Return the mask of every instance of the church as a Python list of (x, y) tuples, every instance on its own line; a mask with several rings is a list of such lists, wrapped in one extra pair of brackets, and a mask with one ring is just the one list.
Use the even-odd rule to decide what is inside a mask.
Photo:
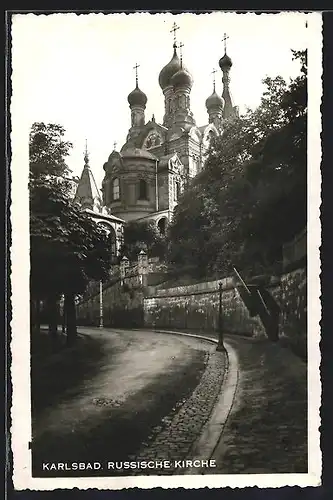
[(220, 97), (215, 90), (215, 69), (214, 71), (213, 92), (206, 100), (207, 124), (198, 126), (191, 110), (191, 91), (193, 84), (193, 77), (183, 61), (182, 52), (182, 44), (177, 44), (176, 37), (177, 26), (174, 22), (173, 30), (174, 37), (172, 56), (170, 60), (161, 70), (158, 77), (158, 83), (164, 98), (164, 114), (162, 123), (157, 122), (154, 115), (147, 122), (145, 112), (148, 96), (139, 88), (138, 73), (138, 65), (135, 66), (136, 74), (135, 88), (128, 96), (131, 124), (125, 142), (119, 151), (113, 150), (103, 167), (105, 173), (101, 191), (97, 186), (90, 168), (87, 148), (85, 154), (85, 162), (82, 174), (77, 186), (74, 200), (96, 220), (111, 232), (113, 241), (112, 252), (116, 255), (122, 243), (123, 225), (130, 221), (153, 221), (162, 235), (171, 219), (179, 197), (190, 181), (202, 170), (211, 138), (222, 134), (224, 122), (238, 116), (238, 109), (233, 103), (230, 90), (230, 73), (232, 62), (226, 51), (226, 34), (224, 38), (224, 54), (219, 61), (219, 66), (222, 72), (223, 91)]

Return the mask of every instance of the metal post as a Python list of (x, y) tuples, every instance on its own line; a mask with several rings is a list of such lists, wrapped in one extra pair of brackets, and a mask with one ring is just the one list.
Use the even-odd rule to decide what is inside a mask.
[(222, 284), (220, 281), (219, 286), (219, 306), (218, 327), (218, 344), (216, 350), (219, 351), (225, 351), (225, 348), (223, 342), (223, 328), (222, 307)]
[(102, 328), (103, 328), (103, 285), (101, 280), (99, 283), (99, 309), (100, 315), (99, 327)]
[(62, 295), (60, 301), (60, 312), (62, 327), (62, 333), (65, 334), (66, 332), (66, 319), (65, 302), (64, 295)]

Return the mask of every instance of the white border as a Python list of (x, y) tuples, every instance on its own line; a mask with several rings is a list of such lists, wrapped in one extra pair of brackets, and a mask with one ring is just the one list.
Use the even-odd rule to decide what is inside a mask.
[[(148, 476), (97, 478), (31, 478), (31, 451), (27, 448), (31, 438), (30, 369), (30, 346), (29, 323), (30, 319), (29, 298), (29, 250), (28, 147), (28, 137), (30, 124), (25, 123), (16, 104), (14, 78), (20, 71), (13, 66), (13, 96), (10, 107), (12, 127), (11, 143), (12, 153), (11, 174), (12, 178), (11, 193), (11, 217), (12, 237), (11, 260), (12, 304), (13, 315), (11, 324), (12, 334), (11, 340), (13, 400), (11, 414), (12, 419), (11, 436), (14, 461), (13, 480), (15, 489), (52, 490), (59, 488), (69, 489), (74, 488), (84, 489), (93, 488), (114, 490), (137, 487), (145, 489), (154, 487), (171, 488), (183, 487), (188, 488), (250, 487), (315, 486), (320, 485), (321, 477), (321, 458), (319, 429), (320, 421), (321, 386), (320, 381), (320, 348), (319, 350), (321, 309), (320, 302), (320, 257), (319, 248), (321, 239), (320, 212), (321, 174), (320, 170), (321, 152), (321, 116), (320, 109), (322, 90), (322, 20), (321, 13), (307, 13), (308, 27), (308, 163), (308, 350), (309, 355), (308, 376), (308, 396), (309, 400), (308, 427), (309, 473), (305, 474), (199, 475), (166, 477), (162, 476)], [(15, 61), (15, 43), (11, 52)]]

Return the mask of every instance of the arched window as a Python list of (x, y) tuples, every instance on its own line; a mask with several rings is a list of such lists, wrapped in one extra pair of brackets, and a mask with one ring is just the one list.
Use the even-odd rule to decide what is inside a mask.
[(157, 225), (158, 225), (158, 229), (161, 235), (165, 235), (166, 229), (166, 223), (167, 219), (164, 217), (160, 219)]
[(214, 130), (210, 130), (209, 133), (209, 140), (211, 141), (215, 138), (216, 134), (212, 131)]
[(117, 252), (116, 238), (116, 234), (114, 229), (111, 224), (110, 224), (103, 222), (98, 222), (98, 225), (104, 229), (107, 233), (109, 238), (110, 243), (110, 247), (112, 258), (113, 260), (116, 256)]
[(139, 182), (139, 200), (147, 200), (148, 198), (148, 186), (146, 181), (142, 179), (140, 179)]
[(113, 201), (119, 200), (120, 198), (120, 185), (119, 178), (115, 178), (112, 183), (112, 197)]

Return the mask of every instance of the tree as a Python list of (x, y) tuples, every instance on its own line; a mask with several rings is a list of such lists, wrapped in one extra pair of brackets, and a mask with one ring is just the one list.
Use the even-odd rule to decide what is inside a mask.
[[(73, 342), (76, 336), (75, 295), (84, 292), (89, 280), (100, 280), (107, 276), (111, 263), (111, 244), (105, 231), (99, 226), (69, 198), (70, 180), (67, 176), (69, 171), (65, 162), (65, 157), (69, 152), (71, 145), (63, 141), (64, 129), (56, 125), (34, 124), (30, 138), (31, 161), (30, 166), (30, 223), (31, 245), (31, 297), (37, 301), (43, 300), (48, 304), (49, 328), (51, 334), (57, 333), (57, 302), (61, 295), (65, 295), (65, 303), (68, 341)], [(54, 170), (52, 170), (52, 157), (54, 153)]]
[(124, 255), (131, 260), (136, 260), (140, 250), (144, 250), (152, 257), (164, 257), (166, 252), (166, 237), (160, 234), (154, 222), (150, 221), (144, 221), (140, 222), (136, 221), (129, 221), (124, 228), (124, 243), (121, 250), (120, 255)]
[(71, 172), (66, 163), (66, 158), (70, 153), (73, 144), (64, 140), (65, 130), (62, 126), (55, 124), (45, 124), (41, 122), (37, 122), (32, 125), (30, 133), (29, 152), (30, 180), (39, 180), (47, 178), (64, 178)]
[(269, 133), (266, 137), (260, 150), (253, 158), (246, 167), (246, 174), (251, 183), (251, 189), (253, 193), (252, 216), (249, 224), (244, 228), (246, 236), (246, 250), (251, 255), (253, 247), (258, 253), (259, 247), (265, 252), (266, 260), (268, 265), (282, 260), (282, 245), (306, 226), (307, 213), (307, 79), (306, 52), (293, 52), (293, 56), (301, 63), (301, 74), (291, 82), (280, 98), (280, 107), (283, 113), (283, 124)]
[[(66, 163), (66, 158), (69, 154), (73, 144), (64, 140), (65, 131), (62, 126), (54, 124), (46, 124), (41, 122), (37, 122), (32, 125), (29, 138), (29, 177), (30, 199), (30, 221), (31, 243), (31, 261), (32, 265), (31, 278), (32, 317), (38, 330), (40, 325), (40, 302), (43, 297), (49, 311), (49, 316), (55, 316), (56, 312), (54, 305), (54, 300), (45, 297), (44, 282), (45, 276), (48, 276), (47, 271), (53, 268), (48, 266), (46, 257), (39, 262), (37, 268), (33, 267), (34, 255), (34, 244), (35, 242), (34, 235), (45, 235), (50, 234), (50, 228), (35, 211), (40, 212), (40, 208), (38, 204), (39, 195), (48, 188), (48, 192), (56, 193), (62, 191), (68, 194), (70, 186), (68, 179), (70, 171)], [(54, 326), (50, 325), (50, 331), (54, 331)], [(44, 261), (46, 265), (46, 269), (42, 269)], [(41, 239), (36, 240), (42, 244)]]
[(264, 79), (266, 88), (259, 106), (255, 111), (249, 110), (242, 116), (226, 123), (222, 136), (212, 142), (204, 170), (194, 180), (188, 192), (182, 197), (176, 210), (170, 230), (171, 243), (169, 253), (169, 260), (179, 265), (190, 264), (196, 269), (197, 274), (227, 275), (235, 265), (253, 272), (267, 271), (280, 262), (282, 243), (305, 224), (306, 216), (306, 89), (306, 58), (304, 53), (294, 53), (294, 57), (301, 61), (301, 75), (287, 84), (281, 77)]

